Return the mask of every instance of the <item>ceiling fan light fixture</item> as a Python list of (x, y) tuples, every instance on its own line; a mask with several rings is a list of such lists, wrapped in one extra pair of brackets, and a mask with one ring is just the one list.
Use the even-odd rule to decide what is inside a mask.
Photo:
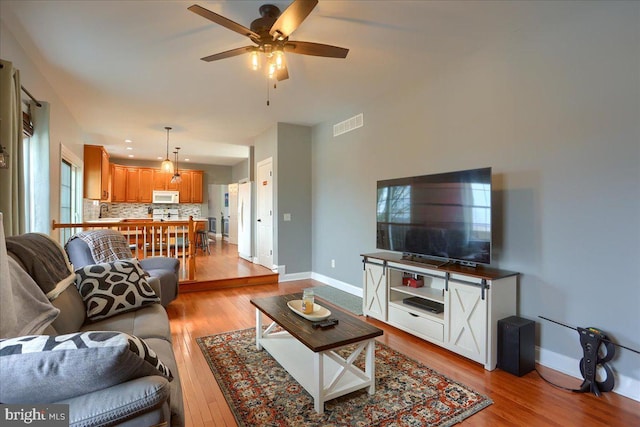
[(277, 68), (276, 65), (273, 61), (269, 61), (268, 64), (268, 77), (269, 79), (273, 79), (275, 77)]
[(253, 50), (250, 55), (251, 59), (251, 65), (253, 70), (256, 71), (260, 69), (261, 61), (258, 50)]
[(284, 53), (282, 50), (278, 49), (274, 52), (275, 63), (277, 70), (281, 70), (283, 68), (284, 64)]
[(161, 170), (164, 172), (169, 173), (173, 173), (174, 171), (174, 167), (173, 163), (169, 158), (168, 152), (169, 142), (169, 131), (173, 128), (169, 127), (165, 127), (167, 134), (166, 156), (165, 160), (162, 162), (161, 166)]

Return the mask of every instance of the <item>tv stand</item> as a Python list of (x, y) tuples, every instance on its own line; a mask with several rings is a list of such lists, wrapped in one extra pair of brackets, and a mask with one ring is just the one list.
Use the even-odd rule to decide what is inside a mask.
[(424, 257), (410, 254), (402, 254), (402, 260), (420, 263), (424, 264), (438, 268), (446, 265), (450, 263), (450, 261), (441, 260), (437, 259)]
[[(490, 268), (480, 265), (472, 267), (455, 263), (393, 253), (382, 253), (362, 254), (364, 267), (363, 280), (363, 311), (366, 316), (373, 317), (390, 325), (480, 363), (488, 370), (495, 369), (497, 362), (497, 321), (516, 314), (516, 293), (518, 273)], [(421, 287), (410, 287), (408, 284), (419, 282)], [(431, 261), (437, 261), (438, 265), (432, 265)]]

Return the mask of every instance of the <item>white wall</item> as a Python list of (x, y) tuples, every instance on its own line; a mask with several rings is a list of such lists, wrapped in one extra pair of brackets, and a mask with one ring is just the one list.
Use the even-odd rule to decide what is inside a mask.
[[(478, 52), (419, 82), (379, 82), (397, 87), (395, 93), (354, 109), (351, 113), (313, 128), (313, 271), (361, 288), (362, 267), (359, 254), (375, 251), (375, 188), (379, 179), (491, 166), (494, 174), (494, 266), (520, 272), (518, 314), (539, 321), (538, 340), (542, 350), (579, 359), (582, 355), (576, 332), (536, 318), (541, 315), (576, 326), (601, 328), (619, 343), (640, 349), (640, 154), (640, 3), (591, 2), (576, 4), (576, 10), (562, 22), (541, 29), (535, 34), (514, 34), (513, 38)], [(638, 355), (622, 349), (612, 364), (625, 378), (640, 379)], [(333, 139), (332, 125), (363, 111), (365, 127)], [(330, 259), (336, 259), (336, 269), (330, 267)]]

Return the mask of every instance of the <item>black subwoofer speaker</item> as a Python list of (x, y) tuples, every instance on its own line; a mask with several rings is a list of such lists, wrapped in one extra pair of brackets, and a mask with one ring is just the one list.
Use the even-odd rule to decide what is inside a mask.
[(516, 316), (512, 316), (498, 321), (498, 350), (497, 367), (514, 375), (518, 376), (522, 376), (535, 369), (535, 322), (531, 320), (526, 319)]

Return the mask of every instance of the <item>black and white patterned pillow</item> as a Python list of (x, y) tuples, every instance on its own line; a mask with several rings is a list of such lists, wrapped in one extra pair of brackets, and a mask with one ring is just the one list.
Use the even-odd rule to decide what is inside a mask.
[(8, 339), (0, 341), (0, 401), (4, 403), (50, 403), (81, 395), (122, 383), (135, 378), (152, 375), (160, 375), (170, 380), (174, 379), (170, 370), (159, 358), (154, 351), (140, 338), (119, 332), (105, 331), (92, 331), (56, 336), (33, 335)]
[(76, 271), (76, 285), (84, 301), (88, 318), (95, 321), (136, 309), (149, 304), (158, 303), (160, 300), (146, 280), (146, 275), (140, 266), (137, 260), (121, 260), (107, 263), (88, 265)]

